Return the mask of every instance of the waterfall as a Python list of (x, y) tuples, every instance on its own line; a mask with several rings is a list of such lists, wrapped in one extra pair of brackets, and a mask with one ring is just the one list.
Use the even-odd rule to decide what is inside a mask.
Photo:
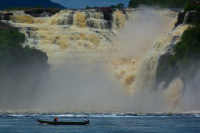
[(189, 12), (188, 11), (185, 15), (183, 22), (183, 24), (187, 24), (189, 16)]
[[(23, 45), (38, 49), (45, 52), (48, 57), (48, 63), (56, 70), (63, 67), (61, 76), (57, 75), (58, 78), (52, 77), (56, 80), (53, 89), (50, 84), (55, 82), (54, 81), (49, 84), (47, 99), (51, 97), (50, 92), (60, 94), (62, 99), (67, 102), (74, 101), (73, 97), (77, 97), (78, 93), (93, 92), (89, 86), (85, 87), (79, 86), (79, 83), (90, 85), (92, 83), (94, 90), (99, 92), (102, 96), (100, 100), (102, 102), (101, 107), (107, 109), (114, 104), (117, 108), (120, 104), (116, 101), (107, 105), (106, 98), (101, 99), (104, 95), (103, 91), (107, 92), (106, 88), (111, 88), (107, 94), (115, 94), (114, 90), (121, 94), (120, 95), (110, 97), (107, 99), (117, 99), (122, 95), (126, 95), (121, 99), (122, 103), (126, 103), (128, 96), (137, 90), (150, 89), (148, 90), (154, 89), (156, 70), (158, 64), (158, 60), (160, 56), (171, 50), (171, 47), (179, 41), (183, 32), (187, 27), (187, 25), (181, 25), (169, 32), (165, 32), (170, 21), (174, 21), (176, 13), (166, 10), (155, 10), (149, 9), (144, 11), (134, 10), (132, 12), (124, 10), (119, 10), (108, 12), (104, 12), (88, 10), (62, 10), (58, 13), (50, 17), (35, 18), (25, 14), (14, 14), (9, 22), (13, 26), (19, 28), (21, 32), (25, 34), (26, 40)], [(72, 97), (68, 94), (65, 82), (71, 85), (71, 83), (75, 82), (75, 87), (70, 85), (70, 88), (75, 90), (72, 94), (76, 96)], [(104, 85), (96, 86), (96, 77), (101, 74), (106, 76), (100, 78), (102, 83), (109, 84), (103, 89)], [(130, 108), (129, 105), (124, 104), (120, 109)], [(82, 101), (86, 102), (90, 96), (86, 95)], [(87, 79), (91, 72), (92, 78), (88, 81)], [(71, 111), (75, 107), (79, 107), (77, 103), (77, 106), (71, 105)], [(70, 83), (65, 81), (65, 79), (71, 81)], [(93, 104), (97, 105), (95, 99)], [(152, 43), (155, 38), (159, 38), (155, 41)], [(74, 72), (76, 75), (74, 79), (73, 78)], [(69, 73), (70, 77), (65, 78)], [(86, 90), (77, 90), (81, 88)], [(59, 103), (56, 98), (55, 102)], [(73, 99), (68, 100), (69, 97)], [(64, 84), (63, 86), (59, 84)]]
[(87, 56), (92, 53), (100, 54), (106, 52), (104, 53), (109, 53), (110, 49), (111, 51), (115, 50), (111, 48), (116, 34), (125, 24), (127, 20), (127, 14), (130, 12), (125, 12), (125, 14), (121, 11), (117, 11), (109, 15), (114, 16), (109, 20), (105, 20), (103, 12), (98, 12), (87, 10), (61, 10), (60, 12), (51, 17), (35, 18), (25, 14), (14, 14), (11, 18), (10, 24), (16, 27), (21, 27), (21, 32), (25, 33), (27, 39), (24, 45), (28, 45), (46, 52), (49, 57), (49, 63), (57, 62), (58, 59), (62, 62), (60, 59), (63, 54), (71, 53), (80, 54)]
[(150, 47), (149, 51), (146, 55), (143, 60), (136, 76), (135, 87), (136, 88), (152, 90), (152, 89), (156, 89), (155, 86), (156, 71), (158, 63), (158, 60), (160, 56), (168, 52), (172, 52), (171, 49), (171, 48), (179, 42), (182, 35), (185, 30), (187, 29), (188, 25), (180, 25), (171, 31), (166, 33), (158, 38), (156, 41), (154, 41)]
[[(111, 20), (104, 20), (104, 13), (87, 10), (61, 10), (60, 12), (51, 17), (37, 18), (32, 17), (28, 15), (22, 15), (14, 14), (11, 18), (11, 24), (16, 27), (22, 27), (21, 32), (25, 33), (27, 39), (24, 45), (28, 45), (46, 52), (49, 58), (49, 63), (55, 65), (59, 64), (65, 60), (66, 56), (71, 58), (71, 54), (76, 55), (82, 55), (81, 57), (88, 62), (91, 58), (86, 59), (93, 54), (102, 58), (109, 53), (113, 53), (117, 47), (112, 45), (115, 41), (116, 35), (125, 25), (128, 19), (132, 19), (136, 25), (139, 18), (138, 11), (134, 11), (131, 16), (129, 11), (125, 11), (125, 12), (117, 10), (111, 14)], [(155, 70), (157, 65), (157, 61), (160, 55), (164, 54), (166, 52), (167, 48), (172, 42), (171, 42), (176, 34), (174, 29), (171, 33), (167, 33), (152, 44), (150, 51), (143, 60), (142, 67), (139, 67), (143, 73), (138, 76), (133, 72), (123, 74), (124, 70), (117, 66), (124, 62), (123, 59), (117, 59), (117, 57), (113, 57), (114, 60), (109, 60), (110, 64), (117, 64), (115, 65), (110, 65), (114, 68), (118, 68), (114, 72), (117, 78), (121, 79), (122, 75), (126, 75), (124, 78), (125, 85), (131, 86), (134, 79), (134, 84), (138, 84), (137, 77), (141, 77), (143, 74), (143, 80), (146, 81), (149, 86), (153, 87), (153, 81), (155, 77)], [(170, 18), (173, 19), (174, 17), (172, 12), (166, 11), (149, 11), (155, 14), (159, 14), (163, 17), (162, 19)], [(127, 59), (130, 60), (134, 60), (135, 64), (134, 66), (134, 70), (136, 70), (138, 65), (138, 59)], [(130, 63), (126, 69), (130, 69), (129, 67), (133, 67)], [(159, 16), (155, 16), (155, 20)], [(148, 15), (143, 19), (145, 20)], [(152, 79), (148, 81), (147, 79)], [(176, 28), (177, 30), (180, 28)]]
[(40, 15), (43, 17), (50, 17), (50, 16), (45, 10), (44, 8), (44, 12)]

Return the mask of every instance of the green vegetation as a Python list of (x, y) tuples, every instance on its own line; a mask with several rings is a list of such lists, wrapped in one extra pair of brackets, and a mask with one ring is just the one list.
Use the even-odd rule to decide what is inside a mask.
[(86, 6), (86, 9), (90, 9), (92, 7)]
[(196, 10), (197, 6), (195, 4), (193, 5), (188, 5), (190, 4), (186, 5), (186, 8), (185, 6), (184, 11), (187, 11)]
[[(109, 7), (114, 8), (124, 8), (124, 4), (122, 3), (120, 3), (116, 5), (112, 5)], [(86, 5), (86, 9), (98, 8), (98, 6), (91, 7), (87, 6)]]
[(129, 7), (134, 8), (135, 8), (142, 4), (144, 5), (153, 6), (165, 7), (174, 8), (180, 8), (184, 7), (187, 3), (191, 1), (192, 0), (130, 0), (129, 5)]
[(21, 44), (25, 41), (25, 35), (19, 32), (15, 29), (9, 29), (11, 30), (0, 31), (0, 96), (1, 98), (5, 91), (11, 91), (12, 89), (13, 93), (16, 93), (28, 89), (36, 89), (40, 83), (41, 79), (42, 81), (42, 78), (46, 72), (47, 75), (49, 66), (48, 67), (47, 61), (48, 59), (46, 54), (38, 50), (29, 48), (28, 46), (24, 47), (23, 48)]
[[(157, 72), (157, 81), (160, 82), (165, 79), (165, 80), (167, 84), (174, 78), (178, 76), (181, 76), (183, 80), (190, 78), (193, 78), (199, 68), (200, 64), (200, 6), (198, 6), (197, 8), (196, 6), (196, 11), (193, 16), (192, 21), (190, 21), (191, 25), (187, 30), (185, 30), (181, 38), (181, 40), (174, 48), (174, 55), (172, 55), (166, 63), (161, 66), (158, 67)], [(189, 8), (188, 7), (195, 7), (191, 5), (188, 6), (188, 4), (185, 8), (185, 10), (188, 10)], [(194, 10), (194, 8), (190, 8), (190, 9), (190, 10)]]
[(22, 10), (31, 9), (33, 7), (9, 7), (6, 9), (3, 10)]
[[(18, 30), (12, 29), (10, 30), (0, 31), (0, 70), (3, 67), (8, 68), (13, 66), (13, 64), (28, 64), (35, 60), (36, 59), (41, 57), (39, 56), (43, 56), (45, 54), (42, 52), (38, 52), (38, 50), (36, 50), (36, 51), (32, 49), (27, 46), (23, 48), (20, 44), (22, 44), (25, 40), (25, 35), (23, 34), (18, 32)], [(45, 60), (47, 61), (47, 59), (45, 56)], [(37, 53), (36, 55), (34, 54)]]
[(112, 5), (109, 7), (114, 8), (124, 8), (124, 4), (122, 3), (120, 3), (116, 5)]

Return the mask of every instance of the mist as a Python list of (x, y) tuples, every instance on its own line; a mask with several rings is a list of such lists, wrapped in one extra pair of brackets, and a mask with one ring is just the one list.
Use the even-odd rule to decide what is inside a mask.
[[(100, 53), (105, 55), (97, 55), (92, 51), (90, 55), (85, 56), (78, 54), (60, 52), (62, 56), (62, 63), (57, 63), (52, 61), (51, 68), (48, 75), (41, 79), (38, 90), (34, 92), (33, 98), (28, 97), (22, 98), (24, 93), (18, 95), (15, 102), (6, 106), (6, 108), (0, 108), (3, 109), (20, 110), (48, 112), (142, 112), (140, 111), (150, 112), (165, 111), (167, 106), (163, 90), (158, 90), (158, 91), (147, 88), (134, 88), (135, 79), (140, 72), (141, 63), (144, 59), (149, 50), (150, 46), (158, 37), (171, 30), (170, 23), (176, 16), (169, 11), (170, 10), (158, 11), (151, 9), (143, 9), (145, 10), (136, 11), (130, 14), (130, 18), (122, 30), (120, 30), (116, 36), (112, 47), (117, 50), (109, 50), (114, 52), (109, 53), (107, 52)], [(125, 69), (123, 75), (119, 78), (115, 77), (115, 72), (122, 69), (121, 68)], [(121, 61), (118, 66), (116, 64), (116, 70), (113, 67), (113, 55), (115, 58), (114, 60), (119, 60)], [(26, 91), (29, 95), (33, 94), (30, 86)], [(124, 60), (121, 58), (127, 58), (129, 63), (120, 60)], [(12, 91), (9, 91), (11, 97), (15, 95)], [(46, 44), (41, 48), (45, 49), (45, 47), (49, 48)], [(5, 102), (7, 98), (5, 94), (3, 98)], [(19, 83), (26, 84), (22, 79)], [(74, 48), (78, 51), (78, 50), (78, 46)], [(147, 81), (141, 79), (144, 83)], [(34, 71), (31, 75), (35, 75)], [(15, 103), (20, 103), (14, 106)], [(57, 44), (56, 47), (60, 47)], [(106, 48), (102, 49), (106, 51)], [(94, 51), (99, 48), (97, 47)], [(83, 59), (88, 57), (88, 59)]]
[(129, 100), (125, 94), (121, 89), (122, 86), (109, 74), (108, 70), (104, 70), (102, 62), (96, 62), (90, 66), (89, 70), (82, 70), (81, 66), (75, 67), (74, 66), (70, 67), (63, 67), (63, 66), (58, 69), (51, 72), (51, 77), (49, 80), (45, 90), (41, 90), (38, 96), (39, 101), (35, 100), (38, 103), (36, 107), (40, 110), (47, 111), (61, 112), (62, 111), (81, 111), (88, 112), (111, 111), (127, 111), (126, 105)]
[(129, 56), (133, 58), (135, 57), (142, 58), (148, 52), (149, 48), (149, 47), (158, 37), (162, 35), (166, 32), (172, 30), (170, 26), (171, 21), (175, 18), (175, 14), (172, 14), (170, 10), (159, 11), (154, 10), (150, 8), (146, 7), (146, 8), (134, 12), (130, 14), (130, 16), (129, 20), (124, 28), (119, 32), (118, 37), (115, 42), (115, 43), (118, 47), (118, 54), (125, 56)]
[(7, 62), (11, 62), (11, 67), (5, 71), (1, 72), (0, 79), (0, 110), (4, 111), (11, 110), (16, 110), (14, 111), (21, 110), (30, 110), (30, 107), (36, 103), (32, 102), (35, 98), (35, 97), (39, 92), (39, 91), (46, 83), (46, 79), (49, 75), (48, 76), (49, 70), (49, 68), (41, 58), (39, 59), (34, 59), (33, 62), (25, 64), (20, 64), (12, 63), (15, 61), (12, 59), (7, 58)]
[[(148, 111), (155, 111), (156, 104), (154, 107), (152, 106), (155, 102), (157, 100), (153, 98), (156, 92), (146, 94), (145, 93), (146, 100), (138, 96), (145, 95), (140, 93), (137, 97), (131, 93), (127, 93), (127, 86), (114, 77), (111, 69), (109, 64), (104, 63), (104, 59), (95, 59), (95, 62), (86, 67), (80, 57), (73, 60), (73, 55), (69, 55), (71, 59), (66, 61), (63, 65), (51, 71), (50, 79), (47, 84), (46, 89), (42, 89), (37, 99), (41, 99), (37, 103), (38, 110), (53, 111), (61, 112), (62, 111), (74, 111), (95, 112), (99, 112), (103, 111), (112, 112), (119, 111), (117, 112)], [(117, 53), (120, 57), (137, 58), (142, 59), (147, 52), (152, 42), (161, 35), (168, 30), (168, 26), (174, 17), (163, 16), (163, 13), (159, 13), (151, 9), (147, 10), (143, 10), (139, 12), (135, 12), (130, 15), (130, 19), (122, 30), (118, 34), (114, 43), (117, 47)], [(94, 55), (92, 58), (96, 58)], [(159, 107), (156, 109), (160, 109), (160, 105)]]
[(183, 112), (184, 111), (195, 111), (200, 110), (200, 85), (199, 81), (200, 77), (200, 71), (199, 69), (196, 75), (193, 79), (188, 79), (190, 80), (186, 81), (184, 88), (185, 86), (183, 93), (182, 101), (181, 103)]

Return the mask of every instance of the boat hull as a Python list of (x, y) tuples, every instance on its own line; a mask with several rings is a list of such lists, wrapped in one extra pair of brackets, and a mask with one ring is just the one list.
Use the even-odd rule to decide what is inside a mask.
[(36, 120), (40, 123), (43, 123), (53, 125), (84, 125), (89, 124), (89, 119), (86, 123), (85, 121), (81, 122), (67, 122), (57, 121), (59, 122), (51, 121), (46, 121), (38, 119)]

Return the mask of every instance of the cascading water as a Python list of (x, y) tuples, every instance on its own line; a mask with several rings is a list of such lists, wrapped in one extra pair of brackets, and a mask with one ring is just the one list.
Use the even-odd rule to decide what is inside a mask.
[[(156, 89), (155, 86), (155, 79), (157, 66), (158, 64), (158, 60), (160, 56), (168, 52), (173, 52), (172, 47), (177, 44), (180, 40), (182, 33), (187, 29), (188, 25), (181, 25), (177, 27), (170, 32), (168, 32), (161, 36), (154, 42), (152, 44), (149, 51), (144, 58), (139, 68), (138, 75), (137, 74), (138, 79), (136, 79), (135, 87), (137, 88), (144, 89)], [(145, 85), (144, 83), (145, 80)]]
[[(21, 32), (26, 35), (26, 40), (23, 45), (38, 49), (46, 52), (49, 58), (48, 61), (58, 73), (52, 73), (53, 77), (46, 90), (41, 90), (43, 91), (37, 96), (45, 98), (32, 108), (39, 108), (44, 110), (59, 111), (73, 110), (90, 111), (102, 110), (109, 111), (132, 111), (132, 101), (130, 101), (131, 94), (137, 94), (138, 90), (148, 89), (150, 90), (154, 88), (155, 77), (158, 58), (163, 54), (168, 51), (170, 46), (174, 45), (179, 41), (181, 36), (187, 25), (182, 25), (176, 28), (171, 31), (172, 28), (169, 24), (177, 15), (169, 10), (155, 10), (149, 9), (144, 11), (142, 10), (133, 10), (131, 14), (129, 10), (123, 11), (114, 11), (111, 15), (110, 19), (104, 19), (105, 15), (103, 12), (87, 10), (63, 10), (51, 17), (36, 18), (20, 13), (15, 13), (11, 18), (10, 24), (15, 27), (19, 27)], [(45, 101), (52, 101), (56, 106), (48, 105)], [(59, 94), (59, 99), (52, 97), (55, 94)], [(82, 99), (82, 103), (80, 104), (76, 97)], [(162, 36), (159, 36), (166, 31), (169, 31)], [(61, 66), (62, 73), (59, 71)], [(128, 99), (126, 95), (130, 96)], [(149, 47), (152, 42), (151, 48)], [(154, 41), (157, 37), (158, 39)]]
[(189, 13), (188, 11), (185, 15), (183, 22), (183, 24), (187, 24), (188, 19), (189, 15)]

